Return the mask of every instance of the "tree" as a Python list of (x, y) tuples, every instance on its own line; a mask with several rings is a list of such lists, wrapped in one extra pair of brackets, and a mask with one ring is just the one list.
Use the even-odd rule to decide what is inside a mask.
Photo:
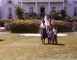
[(51, 11), (49, 15), (47, 16), (52, 19), (59, 20), (61, 19), (60, 14), (59, 12), (55, 11)]
[(28, 20), (27, 19), (35, 20), (37, 18), (37, 14), (33, 12), (31, 13), (25, 13), (24, 18), (24, 19)]
[(18, 4), (15, 8), (15, 13), (19, 19), (23, 19), (22, 18), (24, 11)]
[(66, 16), (66, 11), (65, 10), (61, 10), (61, 15), (63, 20)]

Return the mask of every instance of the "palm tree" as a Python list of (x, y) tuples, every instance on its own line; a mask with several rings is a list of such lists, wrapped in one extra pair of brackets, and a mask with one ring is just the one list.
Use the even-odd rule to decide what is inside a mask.
[(22, 18), (24, 11), (18, 4), (15, 8), (15, 13), (19, 19), (23, 19)]

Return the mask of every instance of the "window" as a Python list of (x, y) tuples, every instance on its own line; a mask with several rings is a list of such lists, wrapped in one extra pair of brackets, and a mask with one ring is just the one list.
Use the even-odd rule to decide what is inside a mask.
[(52, 7), (52, 11), (55, 11), (56, 9), (56, 7)]
[(9, 17), (12, 17), (12, 8), (9, 8)]
[(30, 7), (30, 13), (34, 12), (33, 11), (33, 7)]
[(8, 0), (8, 4), (9, 2), (11, 5), (12, 1), (13, 0)]
[(68, 8), (64, 7), (65, 10)]
[(77, 7), (74, 7), (74, 16), (77, 16)]
[(64, 0), (65, 3), (68, 3), (68, 0)]

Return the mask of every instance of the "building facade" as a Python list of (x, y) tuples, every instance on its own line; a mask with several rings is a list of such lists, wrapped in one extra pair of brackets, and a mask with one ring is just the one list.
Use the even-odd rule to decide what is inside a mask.
[(25, 12), (26, 13), (35, 12), (38, 16), (39, 18), (42, 12), (42, 14), (44, 14), (48, 15), (50, 12), (50, 11), (54, 10), (58, 11), (62, 10), (66, 10), (66, 14), (71, 17), (76, 16), (77, 16), (77, 0), (0, 0), (0, 19), (5, 19), (13, 17), (11, 18), (17, 18), (15, 14), (15, 7), (16, 5), (20, 5), (22, 9), (23, 8)]

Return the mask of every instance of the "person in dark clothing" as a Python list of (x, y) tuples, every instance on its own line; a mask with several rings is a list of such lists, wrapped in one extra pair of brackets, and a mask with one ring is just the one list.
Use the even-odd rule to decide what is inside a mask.
[(46, 29), (45, 21), (43, 20), (40, 26), (40, 31), (42, 43), (45, 44), (45, 38), (47, 38), (47, 34)]

